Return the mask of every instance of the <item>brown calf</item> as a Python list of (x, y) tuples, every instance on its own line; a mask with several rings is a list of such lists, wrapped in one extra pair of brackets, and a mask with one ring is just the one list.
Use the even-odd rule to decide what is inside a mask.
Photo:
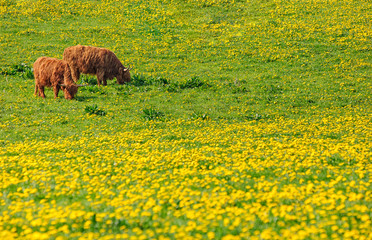
[(38, 92), (38, 96), (45, 98), (44, 89), (46, 87), (52, 87), (54, 92), (55, 98), (57, 98), (60, 89), (64, 90), (64, 95), (66, 99), (73, 99), (76, 94), (78, 89), (81, 85), (76, 85), (72, 79), (69, 65), (66, 61), (53, 58), (45, 57), (39, 57), (35, 62), (33, 66), (34, 70), (35, 84), (35, 96)]

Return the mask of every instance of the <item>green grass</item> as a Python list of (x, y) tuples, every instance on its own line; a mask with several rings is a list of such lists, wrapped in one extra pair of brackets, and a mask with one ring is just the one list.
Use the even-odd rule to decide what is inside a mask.
[[(256, 236), (262, 239), (300, 237), (301, 230), (310, 232), (304, 238), (342, 238), (367, 236), (371, 216), (369, 163), (371, 155), (372, 75), (372, 41), (371, 18), (372, 4), (368, 1), (252, 1), (197, 0), (151, 1), (24, 1), (0, 0), (0, 171), (3, 175), (0, 191), (0, 235), (39, 239), (44, 238), (31, 233), (48, 233), (47, 238), (63, 237), (74, 240), (92, 233), (97, 238), (116, 233), (157, 238), (184, 239), (183, 233), (198, 239), (227, 238), (232, 235), (248, 238)], [(65, 100), (62, 92), (56, 100), (51, 89), (45, 89), (46, 99), (34, 96), (33, 63), (40, 56), (62, 58), (64, 48), (77, 44), (105, 47), (113, 51), (125, 66), (133, 65), (131, 83), (118, 85), (115, 80), (108, 81), (108, 86), (97, 86), (96, 76), (82, 75), (79, 82), (90, 86), (80, 88), (74, 100)], [(45, 218), (46, 226), (36, 222)], [(64, 216), (53, 220), (56, 213)], [(311, 233), (311, 226), (319, 230)], [(64, 211), (76, 217), (65, 216)], [(233, 224), (239, 218), (242, 224)]]

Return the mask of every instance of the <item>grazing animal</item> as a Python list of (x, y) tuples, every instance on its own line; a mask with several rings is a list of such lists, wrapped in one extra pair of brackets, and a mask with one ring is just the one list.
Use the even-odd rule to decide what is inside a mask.
[(131, 68), (127, 68), (123, 66), (123, 65), (113, 52), (108, 49), (88, 46), (77, 45), (65, 49), (63, 55), (63, 59), (69, 63), (71, 70), (72, 76), (75, 82), (79, 81), (80, 73), (96, 75), (98, 85), (103, 84), (104, 86), (107, 85), (107, 79), (111, 80), (116, 77), (118, 84), (123, 84), (126, 82), (130, 82), (131, 80), (130, 72)]
[(39, 57), (35, 62), (33, 66), (34, 70), (35, 84), (35, 96), (38, 92), (38, 96), (45, 98), (44, 89), (46, 87), (52, 87), (54, 92), (55, 98), (57, 98), (60, 89), (64, 90), (64, 95), (66, 99), (73, 99), (76, 94), (78, 89), (81, 85), (76, 85), (71, 76), (71, 73), (69, 65), (66, 61), (54, 58), (44, 57)]

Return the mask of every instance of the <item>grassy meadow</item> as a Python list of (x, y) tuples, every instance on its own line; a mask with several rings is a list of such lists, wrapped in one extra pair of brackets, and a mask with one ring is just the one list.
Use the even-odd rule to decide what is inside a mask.
[[(289, 0), (235, 0), (127, 0), (83, 1), (61, 0), (0, 0), (0, 239), (224, 239), (372, 239), (372, 163), (372, 3), (368, 0)], [(83, 75), (78, 82), (90, 85), (80, 88), (74, 101), (65, 100), (61, 91), (55, 100), (50, 89), (45, 89), (46, 99), (34, 96), (33, 61), (42, 56), (61, 58), (65, 48), (77, 44), (104, 47), (113, 51), (125, 66), (133, 66), (131, 83), (119, 86), (115, 80), (108, 81), (108, 86), (97, 87), (96, 76)]]

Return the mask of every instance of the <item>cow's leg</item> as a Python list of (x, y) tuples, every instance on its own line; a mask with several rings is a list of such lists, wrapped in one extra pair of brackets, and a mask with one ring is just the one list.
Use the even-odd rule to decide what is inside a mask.
[(39, 95), (38, 92), (39, 86), (40, 81), (38, 73), (38, 71), (34, 71), (35, 85), (34, 95), (36, 96), (37, 94), (40, 96), (40, 93)]
[(60, 90), (60, 86), (59, 85), (55, 85), (54, 87), (53, 85), (53, 89), (55, 98), (59, 97), (58, 96), (59, 90)]
[(80, 71), (76, 68), (74, 68), (70, 67), (71, 71), (71, 73), (72, 77), (76, 84), (76, 81), (77, 83), (80, 77)]
[(101, 84), (102, 83), (105, 87), (107, 84), (106, 79), (104, 79), (104, 70), (102, 69), (98, 69), (97, 72), (97, 82), (99, 87)]
[(44, 90), (44, 86), (40, 86), (38, 87), (39, 91), (39, 96), (45, 98)]

